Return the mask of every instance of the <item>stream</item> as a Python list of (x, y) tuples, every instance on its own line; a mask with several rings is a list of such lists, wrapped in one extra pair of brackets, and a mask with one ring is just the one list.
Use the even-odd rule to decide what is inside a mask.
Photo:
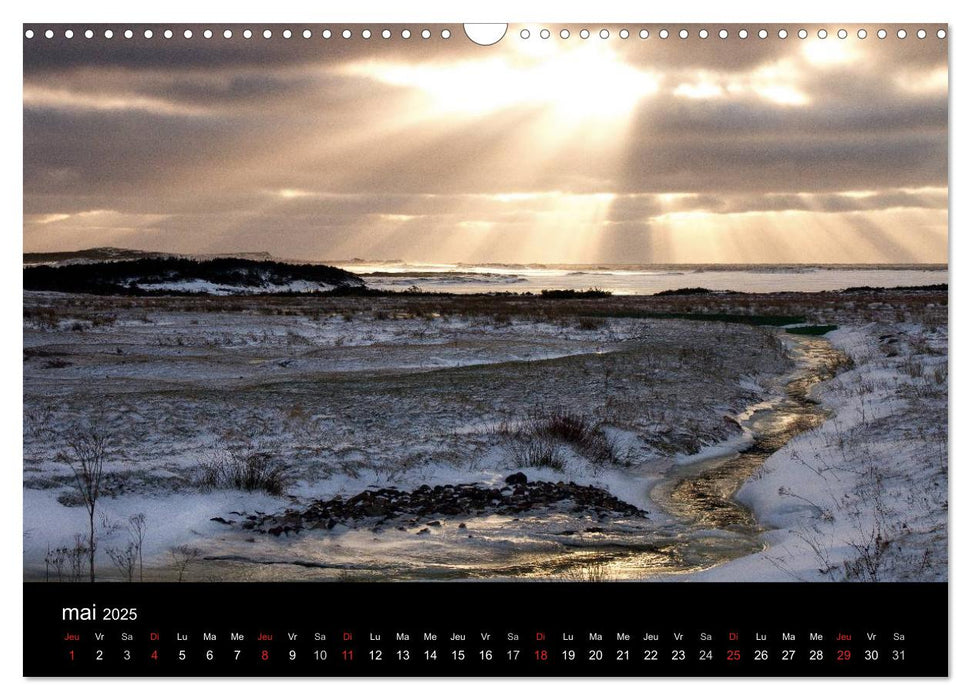
[(829, 415), (827, 409), (809, 398), (811, 389), (817, 384), (832, 378), (846, 358), (823, 338), (791, 336), (792, 352), (797, 362), (797, 370), (786, 380), (781, 398), (754, 406), (741, 417), (740, 424), (753, 438), (752, 444), (740, 452), (697, 460), (672, 469), (663, 481), (651, 490), (650, 499), (677, 519), (682, 530), (673, 543), (685, 571), (703, 569), (763, 550), (762, 529), (749, 509), (733, 498), (738, 490), (772, 455), (799, 434), (819, 426)]
[(320, 537), (279, 538), (263, 536), (250, 540), (244, 556), (230, 538), (222, 552), (216, 551), (195, 565), (205, 577), (227, 580), (449, 580), (462, 579), (605, 580), (643, 580), (701, 571), (763, 550), (763, 529), (748, 508), (733, 499), (739, 489), (771, 455), (794, 437), (821, 424), (829, 415), (826, 409), (808, 397), (814, 385), (832, 378), (845, 357), (822, 338), (791, 335), (785, 337), (797, 365), (793, 371), (781, 379), (771, 398), (753, 406), (738, 416), (739, 424), (750, 439), (745, 449), (672, 463), (659, 478), (656, 463), (642, 475), (631, 474), (631, 484), (643, 483), (649, 506), (649, 518), (611, 518), (579, 528), (568, 516), (547, 513), (459, 518), (428, 531), (424, 538), (363, 528), (344, 531), (322, 550)]

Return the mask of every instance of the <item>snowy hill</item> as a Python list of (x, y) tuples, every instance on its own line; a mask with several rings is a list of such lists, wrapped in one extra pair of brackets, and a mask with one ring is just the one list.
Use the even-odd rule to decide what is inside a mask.
[(266, 260), (258, 261), (233, 257), (202, 260), (174, 257), (148, 258), (63, 265), (37, 265), (24, 268), (24, 289), (80, 293), (144, 295), (165, 294), (206, 294), (211, 295), (311, 293), (363, 287), (362, 278), (338, 268), (324, 265), (294, 264)]

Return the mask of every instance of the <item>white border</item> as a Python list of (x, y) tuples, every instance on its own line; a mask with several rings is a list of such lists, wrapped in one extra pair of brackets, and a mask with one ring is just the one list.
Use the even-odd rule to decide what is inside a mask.
[[(16, 622), (21, 619), (21, 473), (18, 451), (22, 438), (21, 281), (22, 223), (22, 58), (19, 25), (25, 22), (283, 22), (287, 21), (368, 22), (550, 22), (741, 22), (860, 23), (869, 22), (951, 22), (949, 37), (951, 52), (951, 260), (951, 423), (952, 441), (950, 486), (961, 507), (951, 511), (951, 543), (965, 543), (967, 533), (966, 502), (969, 495), (962, 469), (969, 468), (967, 439), (954, 426), (968, 426), (968, 370), (954, 359), (968, 357), (968, 283), (962, 280), (968, 245), (961, 237), (961, 200), (967, 201), (965, 182), (967, 148), (963, 129), (954, 126), (969, 123), (964, 74), (970, 47), (960, 39), (965, 26), (955, 4), (938, 0), (918, 0), (905, 5), (837, 0), (729, 2), (660, 3), (590, 0), (586, 3), (548, 0), (481, 0), (471, 3), (419, 0), (412, 7), (403, 2), (355, 0), (340, 7), (333, 3), (280, 1), (218, 3), (178, 0), (150, 3), (47, 0), (6, 5), (0, 38), (4, 82), (0, 94), (6, 155), (2, 168), (4, 226), (0, 305), (0, 328), (7, 329), (8, 340), (1, 346), (3, 403), (0, 407), (0, 440), (5, 456), (2, 560), (8, 567), (1, 590), (9, 608), (0, 638), (0, 658), (7, 691), (39, 698), (109, 693), (143, 698), (202, 697), (228, 690), (244, 694), (333, 696), (339, 693), (360, 700), (371, 692), (418, 699), (521, 697), (586, 698), (602, 692), (640, 699), (669, 693), (712, 696), (736, 695), (796, 698), (864, 694), (874, 700), (899, 697), (911, 700), (928, 691), (937, 696), (957, 696), (958, 679), (967, 679), (971, 647), (966, 639), (968, 605), (956, 591), (967, 578), (967, 559), (951, 544), (951, 681), (865, 680), (831, 681), (722, 680), (670, 680), (468, 681), (236, 680), (214, 681), (26, 681), (22, 679), (22, 650)], [(901, 605), (919, 605), (919, 601), (901, 601)]]

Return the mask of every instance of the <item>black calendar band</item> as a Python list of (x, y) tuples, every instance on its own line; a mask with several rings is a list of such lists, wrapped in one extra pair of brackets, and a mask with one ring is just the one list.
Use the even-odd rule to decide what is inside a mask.
[(327, 583), (264, 583), (24, 584), (25, 627), (25, 676), (701, 676), (747, 677), (766, 676), (944, 676), (948, 675), (947, 583), (826, 584), (642, 583)]

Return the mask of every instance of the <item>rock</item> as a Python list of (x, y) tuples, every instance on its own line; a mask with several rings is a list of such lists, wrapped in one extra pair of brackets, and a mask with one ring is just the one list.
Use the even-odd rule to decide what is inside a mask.
[(430, 529), (426, 527), (418, 531), (417, 535), (425, 535), (430, 533)]
[(466, 529), (467, 525), (463, 522), (458, 525), (458, 529)]
[[(524, 513), (554, 510), (561, 513), (583, 514), (607, 523), (619, 515), (629, 517), (647, 517), (647, 513), (599, 488), (570, 483), (537, 481), (529, 483), (523, 473), (515, 473), (505, 479), (514, 483), (497, 488), (474, 484), (449, 485), (432, 487), (425, 484), (410, 492), (391, 488), (365, 490), (346, 499), (338, 496), (326, 501), (312, 501), (302, 507), (295, 504), (278, 514), (239, 514), (244, 522), (232, 521), (216, 516), (213, 521), (275, 535), (294, 533), (307, 529), (363, 528), (372, 529), (384, 526), (398, 527), (401, 532), (422, 527), (427, 535), (434, 528), (444, 527), (442, 517), (458, 519), (478, 515), (496, 515), (517, 516)], [(458, 529), (467, 529), (466, 523), (462, 522)]]
[(211, 521), (226, 525), (232, 525), (235, 521), (225, 519), (221, 517), (214, 517), (210, 519)]

